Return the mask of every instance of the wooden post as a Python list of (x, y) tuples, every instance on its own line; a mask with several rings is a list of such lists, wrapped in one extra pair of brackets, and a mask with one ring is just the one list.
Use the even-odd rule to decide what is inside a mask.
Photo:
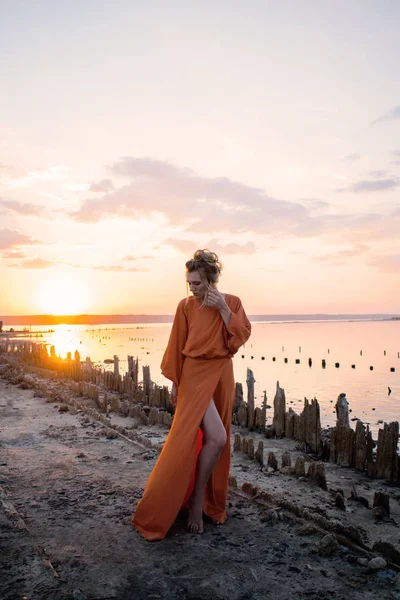
[(247, 387), (247, 394), (248, 416), (248, 426), (250, 430), (254, 428), (254, 386), (255, 380), (253, 372), (251, 369), (247, 368), (247, 375), (246, 379)]
[(119, 374), (119, 359), (117, 355), (114, 355), (114, 374), (117, 378)]
[(151, 393), (152, 389), (152, 383), (150, 373), (150, 368), (148, 365), (144, 366), (143, 367), (143, 390), (148, 397)]
[(335, 407), (336, 409), (337, 421), (336, 425), (340, 427), (350, 427), (349, 416), (349, 404), (346, 398), (346, 393), (341, 393), (338, 397)]
[(362, 472), (366, 471), (367, 453), (367, 443), (366, 430), (362, 422), (358, 420), (356, 425), (355, 442), (355, 469)]
[(398, 463), (397, 449), (399, 433), (399, 422), (392, 422), (388, 424), (384, 423), (383, 429), (379, 429), (378, 436), (378, 440), (376, 460), (376, 476), (379, 478), (384, 478), (390, 481), (397, 479)]
[(279, 380), (276, 387), (276, 393), (274, 399), (274, 406), (273, 427), (275, 431), (275, 435), (278, 437), (284, 436), (285, 432), (285, 423), (286, 401), (284, 389), (279, 387)]
[(233, 409), (236, 413), (238, 409), (241, 404), (244, 400), (243, 395), (243, 387), (241, 383), (236, 383), (235, 386), (235, 394), (234, 405)]

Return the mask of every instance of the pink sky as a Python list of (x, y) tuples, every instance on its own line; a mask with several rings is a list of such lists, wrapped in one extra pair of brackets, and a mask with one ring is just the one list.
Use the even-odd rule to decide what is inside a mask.
[(398, 67), (400, 7), (371, 2), (294, 2), (204, 3), (196, 8), (179, 2), (138, 5), (128, 2), (81, 3), (43, 2), (38, 6), (10, 4), (0, 24), (2, 94), (0, 136), (0, 315), (50, 313), (171, 313), (186, 292), (184, 264), (197, 248), (208, 248), (219, 254), (224, 266), (220, 289), (240, 296), (249, 314), (298, 313), (400, 313), (400, 75)]

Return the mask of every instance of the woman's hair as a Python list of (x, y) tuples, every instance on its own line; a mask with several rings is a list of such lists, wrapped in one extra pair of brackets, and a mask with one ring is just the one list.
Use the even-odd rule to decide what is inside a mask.
[(210, 284), (217, 283), (222, 269), (222, 265), (219, 261), (218, 256), (214, 253), (206, 249), (199, 249), (194, 253), (193, 258), (186, 262), (185, 264), (187, 272), (198, 271), (204, 280)]

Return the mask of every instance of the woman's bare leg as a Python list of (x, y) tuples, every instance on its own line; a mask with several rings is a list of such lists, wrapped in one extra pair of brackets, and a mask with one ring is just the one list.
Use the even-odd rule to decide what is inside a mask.
[(194, 533), (203, 533), (203, 503), (205, 487), (214, 467), (217, 462), (222, 451), (225, 446), (227, 437), (226, 432), (213, 400), (211, 399), (209, 406), (204, 416), (201, 424), (201, 428), (203, 432), (203, 447), (199, 454), (197, 462), (195, 484), (189, 503), (188, 530)]

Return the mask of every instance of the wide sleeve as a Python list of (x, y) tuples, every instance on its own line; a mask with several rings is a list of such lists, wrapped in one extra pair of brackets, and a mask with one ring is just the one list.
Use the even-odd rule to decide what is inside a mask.
[(228, 328), (224, 327), (223, 333), (226, 346), (232, 354), (235, 354), (244, 343), (249, 339), (251, 332), (251, 325), (249, 321), (239, 298), (236, 298), (233, 306), (230, 306), (231, 312), (231, 316)]
[(174, 319), (172, 328), (167, 346), (161, 364), (161, 371), (164, 376), (179, 386), (184, 359), (185, 358), (182, 352), (186, 343), (188, 332), (188, 327), (187, 316), (185, 311), (186, 299), (184, 299), (178, 305)]

